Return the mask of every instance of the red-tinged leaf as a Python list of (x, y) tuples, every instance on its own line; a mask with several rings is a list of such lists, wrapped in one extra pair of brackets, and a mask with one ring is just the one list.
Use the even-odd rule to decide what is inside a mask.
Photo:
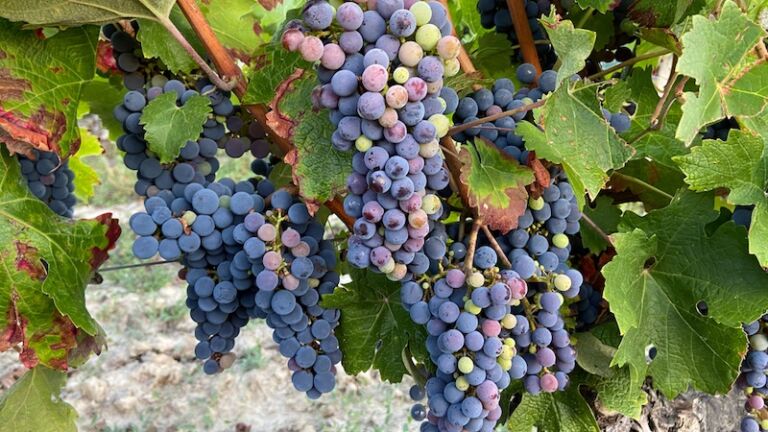
[(107, 213), (93, 220), (72, 221), (55, 215), (46, 205), (31, 194), (22, 176), (17, 158), (10, 155), (6, 149), (0, 147), (0, 316), (6, 321), (1, 324), (0, 351), (15, 347), (20, 348), (20, 359), (28, 368), (40, 364), (64, 370), (74, 362), (82, 362), (89, 352), (98, 352), (103, 344), (102, 331), (85, 307), (85, 288), (95, 270), (107, 259), (107, 251), (113, 247), (120, 232), (118, 222)]
[(34, 31), (22, 30), (21, 25), (0, 19), (0, 40), (4, 41), (0, 49), (0, 138), (12, 152), (28, 154), (31, 148), (47, 151), (53, 151), (63, 156), (75, 153), (79, 140), (79, 131), (77, 125), (78, 102), (84, 85), (93, 77), (96, 66), (96, 45), (99, 31), (94, 25), (61, 31), (49, 38), (39, 39)]
[(530, 155), (535, 155), (535, 152), (530, 152), (527, 165), (534, 171), (535, 182), (531, 185), (530, 190), (531, 195), (538, 198), (548, 186), (549, 187), (551, 180), (551, 176), (548, 170), (540, 160)]
[(483, 219), (489, 228), (505, 233), (517, 227), (519, 216), (524, 213), (527, 205), (528, 195), (525, 187), (535, 180), (534, 172), (530, 168), (520, 165), (517, 161), (503, 153), (490, 143), (481, 138), (475, 141), (474, 145), (463, 145), (459, 156), (462, 162), (461, 181), (468, 186), (470, 205), (477, 210), (477, 215)]

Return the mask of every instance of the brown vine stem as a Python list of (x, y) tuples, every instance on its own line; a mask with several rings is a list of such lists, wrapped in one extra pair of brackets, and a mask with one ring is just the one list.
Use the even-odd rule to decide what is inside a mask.
[(582, 213), (582, 220), (588, 225), (595, 231), (596, 231), (601, 238), (608, 244), (613, 247), (614, 247), (613, 241), (607, 233), (601, 228), (589, 217), (586, 214)]
[(166, 17), (161, 17), (159, 21), (173, 37), (192, 58), (194, 62), (198, 65), (213, 83), (219, 88), (225, 91), (229, 91), (235, 88), (240, 77), (234, 75), (229, 77), (228, 81), (218, 75), (197, 52), (189, 42), (170, 19)]
[[(227, 76), (236, 78), (236, 84), (233, 89), (238, 98), (242, 98), (246, 91), (246, 83), (242, 76), (242, 72), (228, 52), (218, 39), (194, 0), (177, 0), (177, 3), (208, 52), (217, 69)], [(283, 153), (287, 154), (295, 148), (289, 138), (281, 135), (269, 126), (267, 119), (268, 108), (263, 104), (243, 106), (253, 117), (261, 123), (268, 135), (277, 145)], [(343, 211), (343, 203), (337, 198), (324, 204), (350, 228), (354, 225), (354, 220)]]
[(642, 61), (647, 60), (665, 55), (672, 51), (665, 49), (661, 50), (653, 51), (645, 54), (639, 55), (633, 58), (609, 68), (596, 73), (587, 77), (587, 79), (592, 80), (592, 81), (620, 70), (626, 67), (631, 66), (637, 63)]
[(525, 8), (525, 2), (520, 0), (506, 0), (517, 37), (520, 44), (520, 48), (525, 62), (530, 63), (536, 68), (537, 76), (542, 73), (541, 65), (539, 59), (537, 51)]
[(449, 130), (449, 136), (483, 124), (485, 123), (494, 121), (504, 117), (510, 116), (522, 112), (526, 112), (544, 105), (546, 101), (544, 98), (538, 101), (518, 108), (501, 112), (500, 113), (485, 117), (463, 124), (454, 127)]
[(670, 75), (666, 84), (662, 95), (655, 108), (650, 120), (649, 128), (658, 129), (661, 127), (662, 123), (659, 119), (667, 100), (669, 97), (675, 85), (678, 76), (676, 72), (676, 68), (678, 60), (678, 56), (673, 56), (673, 59), (670, 71)]
[(668, 193), (646, 182), (635, 177), (629, 176), (618, 172), (614, 172), (611, 177), (616, 178), (627, 183), (635, 185), (639, 187), (671, 201), (674, 197)]
[(505, 268), (510, 269), (512, 268), (512, 263), (504, 252), (491, 231), (486, 225), (482, 226), (483, 231), (489, 242), (491, 246), (496, 252), (498, 257), (503, 263)]
[(472, 274), (474, 256), (477, 244), (478, 236), (479, 231), (483, 223), (481, 217), (474, 220), (472, 228), (469, 234), (468, 241), (467, 254), (465, 258), (464, 267), (464, 272), (467, 278)]

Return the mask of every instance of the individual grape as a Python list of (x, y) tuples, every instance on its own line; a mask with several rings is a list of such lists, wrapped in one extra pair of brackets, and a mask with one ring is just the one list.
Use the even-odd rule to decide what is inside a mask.
[(432, 24), (427, 24), (418, 28), (415, 34), (415, 41), (426, 51), (432, 51), (436, 46), (438, 42), (442, 36), (440, 29), (436, 25)]
[(353, 31), (358, 29), (363, 23), (364, 14), (360, 6), (353, 2), (347, 2), (338, 7), (336, 14), (336, 19), (341, 27), (348, 31)]
[(322, 30), (330, 27), (332, 21), (334, 16), (334, 9), (328, 2), (317, 2), (304, 10), (303, 17), (304, 22), (311, 28), (317, 30)]
[(319, 38), (312, 36), (306, 36), (302, 41), (299, 46), (299, 51), (304, 59), (309, 62), (314, 62), (318, 61), (322, 58), (324, 51), (324, 47), (322, 42)]
[(532, 64), (528, 63), (523, 63), (517, 68), (516, 75), (519, 81), (526, 84), (532, 84), (536, 79), (537, 73), (536, 69)]
[(389, 27), (392, 34), (398, 37), (409, 37), (416, 31), (417, 25), (416, 19), (412, 12), (404, 9), (399, 9), (394, 11), (389, 19)]

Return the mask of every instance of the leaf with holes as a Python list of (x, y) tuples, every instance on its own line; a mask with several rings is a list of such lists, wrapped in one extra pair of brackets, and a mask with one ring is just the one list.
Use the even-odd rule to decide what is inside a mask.
[(691, 30), (682, 36), (683, 53), (679, 60), (677, 67), (678, 72), (695, 79), (699, 87), (698, 93), (686, 92), (682, 115), (676, 136), (687, 144), (693, 141), (701, 128), (726, 117), (737, 116), (751, 117), (763, 113), (768, 105), (768, 64), (751, 55), (757, 43), (766, 36), (766, 32), (757, 24), (749, 20), (733, 1), (726, 1), (718, 18), (712, 19), (702, 16), (694, 16)]
[(78, 103), (85, 84), (94, 77), (96, 44), (99, 30), (92, 28), (79, 28), (60, 32), (48, 39), (41, 40), (31, 31), (22, 30), (19, 25), (0, 19), (0, 40), (4, 41), (0, 47), (0, 138), (11, 151), (29, 154), (33, 147), (45, 151), (54, 151), (58, 154), (65, 156), (75, 152), (79, 143), (77, 120)]
[(162, 163), (169, 163), (177, 158), (181, 149), (188, 141), (197, 139), (203, 130), (203, 125), (211, 112), (210, 102), (207, 97), (199, 95), (192, 96), (181, 107), (177, 106), (177, 95), (174, 91), (160, 95), (148, 103), (141, 116), (140, 123), (144, 126), (145, 136), (149, 150), (156, 154)]
[[(613, 202), (612, 198), (605, 196), (599, 196), (595, 202), (593, 207), (589, 205), (585, 206), (582, 210), (584, 214), (605, 233), (609, 235), (616, 232), (621, 216), (621, 211)], [(583, 245), (595, 254), (599, 254), (610, 246), (607, 242), (592, 225), (583, 220), (581, 222), (581, 234)]]
[(22, 177), (17, 159), (9, 155), (5, 149), (0, 149), (0, 271), (0, 316), (5, 320), (0, 339), (0, 352), (21, 344), (20, 358), (28, 368), (39, 364), (66, 370), (73, 352), (99, 348), (102, 330), (85, 308), (85, 288), (94, 272), (107, 259), (107, 251), (113, 247), (121, 231), (116, 219), (112, 219), (110, 214), (101, 215), (95, 220), (70, 221), (56, 216), (47, 206), (32, 195)]
[(580, 207), (584, 206), (584, 189), (594, 199), (608, 180), (607, 170), (621, 168), (633, 154), (633, 149), (622, 139), (618, 136), (605, 120), (600, 110), (595, 86), (572, 88), (561, 86), (557, 91), (550, 95), (545, 104), (536, 115), (536, 120), (543, 127), (544, 133), (530, 122), (521, 122), (517, 127), (517, 133), (525, 138), (527, 148), (535, 150), (538, 157), (563, 165), (566, 173), (574, 188)]
[(689, 155), (677, 157), (675, 161), (679, 164), (686, 176), (686, 181), (693, 190), (706, 191), (721, 188), (729, 188), (728, 202), (738, 205), (758, 205), (757, 210), (753, 212), (753, 226), (750, 232), (750, 252), (756, 255), (762, 265), (768, 267), (768, 244), (763, 227), (768, 223), (768, 219), (763, 222), (762, 217), (768, 205), (768, 198), (765, 191), (768, 190), (768, 147), (762, 138), (753, 135), (749, 132), (736, 129), (731, 131), (727, 141), (705, 140), (702, 146), (694, 147)]
[(342, 362), (346, 372), (352, 374), (366, 371), (371, 368), (379, 370), (382, 378), (391, 382), (400, 382), (403, 376), (408, 373), (401, 359), (401, 354), (407, 343), (413, 355), (420, 361), (428, 360), (425, 345), (426, 333), (424, 328), (413, 323), (407, 311), (402, 305), (400, 299), (400, 283), (389, 281), (384, 275), (375, 274), (370, 271), (353, 269), (351, 272), (352, 282), (346, 286), (338, 289), (332, 294), (323, 296), (322, 307), (339, 309), (341, 313), (341, 320), (336, 332), (344, 356)]
[(583, 29), (575, 29), (572, 22), (568, 20), (561, 21), (553, 7), (552, 15), (548, 17), (544, 17), (540, 20), (549, 37), (553, 47), (558, 55), (560, 66), (557, 72), (557, 81), (558, 87), (563, 81), (570, 82), (570, 77), (583, 69), (585, 65), (585, 61), (590, 55), (593, 49), (596, 37), (596, 33), (592, 31)]
[(26, 0), (22, 2), (15, 0), (0, 0), (0, 15), (13, 21), (22, 21), (37, 26), (76, 26), (86, 24), (104, 24), (117, 21), (124, 18), (139, 19), (143, 18), (156, 20), (168, 17), (176, 0), (91, 0), (87, 1), (69, 0)]
[(461, 173), (461, 181), (468, 186), (469, 201), (471, 206), (477, 209), (477, 213), (489, 228), (505, 233), (517, 227), (519, 216), (523, 214), (527, 206), (528, 194), (524, 187), (534, 181), (534, 175), (531, 169), (521, 165), (515, 160), (497, 149), (494, 145), (482, 138), (477, 138), (473, 145), (463, 145), (459, 155), (462, 162)]
[[(749, 254), (743, 229), (730, 222), (723, 224), (709, 236), (705, 227), (718, 218), (718, 213), (712, 210), (714, 195), (707, 193), (699, 194), (688, 191), (678, 194), (669, 206), (641, 217), (627, 212), (621, 226), (622, 233), (614, 234), (617, 256), (602, 270), (606, 279), (604, 295), (610, 304), (624, 338), (618, 348), (613, 364), (620, 366), (629, 365), (633, 381), (642, 380), (647, 375), (653, 377), (655, 387), (670, 398), (691, 387), (713, 394), (727, 392), (739, 373), (739, 365), (746, 350), (746, 339), (740, 324), (758, 319), (768, 308), (768, 274), (762, 271), (756, 259)], [(699, 311), (706, 305), (706, 312)]]
[(25, 373), (9, 390), (5, 391), (0, 400), (0, 422), (7, 430), (45, 432), (77, 432), (76, 424), (77, 414), (71, 405), (62, 400), (60, 394), (67, 378), (64, 372), (53, 370), (39, 365)]

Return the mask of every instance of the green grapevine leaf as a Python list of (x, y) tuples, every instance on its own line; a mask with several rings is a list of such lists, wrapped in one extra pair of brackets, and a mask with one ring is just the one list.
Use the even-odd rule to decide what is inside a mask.
[(753, 211), (751, 224), (749, 232), (750, 246), (750, 253), (754, 254), (760, 261), (763, 266), (768, 266), (768, 242), (764, 240), (768, 238), (768, 200), (757, 204)]
[(511, 415), (506, 424), (506, 428), (511, 432), (551, 431), (566, 432), (599, 432), (599, 427), (589, 406), (579, 391), (579, 385), (573, 383), (563, 391), (552, 393), (542, 393), (535, 396), (525, 393), (521, 402)]
[(528, 196), (525, 186), (533, 182), (534, 178), (532, 170), (519, 164), (516, 160), (499, 151), (494, 145), (482, 138), (475, 140), (474, 145), (466, 145), (462, 147), (459, 157), (462, 161), (461, 181), (468, 186), (469, 202), (472, 207), (477, 209), (478, 216), (483, 219), (489, 228), (505, 233), (517, 227), (518, 218), (524, 213), (527, 205)]
[(551, 95), (536, 116), (537, 121), (543, 127), (544, 133), (531, 123), (521, 122), (517, 128), (518, 134), (525, 137), (527, 148), (536, 151), (537, 156), (553, 162), (562, 164), (577, 193), (580, 208), (585, 204), (582, 192), (585, 188), (593, 200), (608, 180), (607, 170), (621, 168), (632, 155), (633, 151), (615, 132), (608, 124), (602, 115), (594, 86), (590, 86), (577, 89), (562, 86)]
[(80, 128), (81, 143), (77, 153), (68, 159), (68, 163), (75, 176), (74, 182), (75, 188), (74, 193), (79, 200), (86, 202), (93, 196), (95, 192), (94, 187), (101, 183), (99, 174), (82, 159), (86, 157), (101, 155), (104, 151), (98, 138), (88, 132), (88, 130)]
[(117, 121), (113, 114), (113, 108), (123, 102), (124, 92), (121, 81), (118, 85), (106, 79), (97, 76), (85, 84), (82, 91), (78, 113), (79, 118), (89, 113), (98, 115), (104, 127), (108, 129), (110, 139), (114, 141), (121, 135), (123, 131), (121, 122)]
[(614, 2), (614, 0), (576, 0), (576, 3), (581, 7), (585, 9), (590, 7), (593, 8), (601, 13), (607, 12), (610, 7)]
[[(647, 400), (647, 395), (642, 388), (642, 380), (632, 381), (629, 367), (609, 367), (621, 339), (618, 328), (615, 322), (609, 322), (592, 329), (589, 333), (577, 334), (578, 343), (576, 347), (578, 352), (577, 362), (586, 370), (583, 358), (586, 350), (588, 357), (597, 360), (592, 363), (599, 368), (584, 378), (584, 383), (592, 387), (596, 392), (603, 407), (609, 410), (618, 412), (633, 418), (638, 418)], [(589, 355), (591, 350), (605, 354), (601, 356)]]
[(578, 353), (577, 360), (578, 365), (588, 373), (605, 377), (611, 376), (613, 372), (610, 368), (611, 362), (616, 351), (615, 347), (605, 344), (592, 333), (579, 333), (575, 335), (577, 340), (575, 347)]
[(77, 414), (73, 407), (61, 399), (60, 394), (62, 388), (66, 381), (66, 373), (50, 369), (43, 366), (39, 366), (30, 370), (0, 397), (0, 422), (7, 430), (45, 432), (77, 432), (76, 420)]
[(590, 56), (595, 42), (596, 36), (595, 32), (589, 30), (579, 29), (575, 29), (572, 22), (567, 20), (561, 21), (553, 7), (552, 15), (548, 17), (544, 17), (540, 20), (558, 56), (560, 62), (560, 66), (558, 70), (557, 79), (558, 86), (564, 81), (568, 83), (571, 76), (577, 73), (583, 69), (585, 65), (585, 60)]
[(341, 312), (341, 320), (336, 332), (344, 356), (342, 360), (345, 371), (351, 374), (367, 371), (371, 366), (379, 371), (383, 379), (392, 382), (400, 382), (403, 375), (408, 373), (401, 359), (401, 353), (407, 344), (411, 349), (413, 354), (422, 361), (428, 360), (425, 347), (426, 332), (424, 328), (413, 323), (410, 318), (408, 312), (402, 305), (400, 299), (400, 283), (390, 281), (384, 276), (370, 271), (353, 269), (351, 273), (352, 281), (348, 286), (338, 288), (333, 294), (323, 296), (323, 307), (338, 308)]
[(270, 16), (280, 16), (284, 19), (285, 15), (281, 15), (277, 10), (283, 8), (284, 2), (274, 8), (266, 16), (259, 12), (263, 8), (260, 3), (249, 0), (197, 0), (198, 5), (218, 38), (234, 55), (244, 61), (248, 61), (253, 53), (258, 47), (269, 39), (268, 35), (263, 33), (266, 23), (265, 19)]
[(678, 56), (682, 54), (682, 47), (674, 32), (666, 28), (640, 28), (640, 36), (644, 42), (648, 42), (660, 47), (666, 48)]
[(737, 205), (757, 205), (761, 208), (753, 213), (754, 228), (750, 233), (750, 252), (756, 255), (763, 266), (768, 266), (768, 244), (766, 246), (764, 226), (767, 222), (761, 220), (760, 216), (768, 205), (768, 197), (765, 192), (768, 188), (768, 147), (762, 139), (745, 131), (733, 129), (727, 141), (705, 140), (702, 146), (694, 147), (689, 155), (676, 157), (675, 161), (679, 163), (686, 176), (686, 181), (693, 190), (702, 191), (712, 190), (722, 187), (730, 189), (728, 200)]
[(680, 73), (694, 78), (700, 87), (698, 95), (691, 92), (686, 93), (682, 116), (677, 132), (677, 137), (688, 144), (695, 138), (701, 128), (728, 116), (754, 116), (762, 112), (768, 105), (768, 65), (749, 55), (755, 46), (767, 34), (761, 27), (747, 18), (736, 4), (729, 0), (725, 2), (719, 18), (714, 20), (701, 16), (694, 16), (692, 30), (681, 36), (684, 48), (677, 67)]
[[(731, 222), (722, 224), (710, 237), (705, 227), (719, 216), (712, 210), (714, 195), (683, 192), (676, 196), (668, 207), (650, 212), (643, 218), (628, 212), (622, 224), (622, 233), (614, 235), (617, 256), (602, 270), (606, 280), (605, 297), (610, 303), (624, 337), (612, 364), (620, 366), (629, 365), (633, 381), (642, 380), (647, 375), (652, 376), (656, 387), (670, 398), (692, 387), (710, 393), (726, 392), (738, 374), (741, 359), (746, 350), (746, 339), (740, 323), (754, 321), (768, 309), (768, 276), (748, 252), (742, 229)], [(706, 305), (706, 314), (696, 308)]]
[(121, 231), (116, 219), (112, 219), (110, 213), (99, 216), (96, 220), (70, 221), (56, 216), (47, 206), (32, 195), (21, 175), (19, 164), (5, 149), (0, 149), (0, 265), (0, 315), (6, 319), (0, 342), (1, 351), (22, 342), (21, 359), (29, 368), (39, 364), (66, 370), (72, 350), (98, 349), (94, 340), (103, 332), (86, 309), (84, 291), (94, 271), (107, 257), (107, 251), (112, 248)]
[(299, 53), (289, 51), (276, 47), (272, 47), (265, 56), (263, 66), (253, 68), (246, 72), (248, 83), (247, 91), (243, 99), (243, 104), (265, 104), (273, 100), (276, 90), (281, 83), (298, 69), (305, 67), (309, 67), (309, 63), (303, 60)]
[(707, 5), (707, 0), (637, 0), (630, 8), (630, 18), (637, 23), (646, 27), (669, 27), (686, 17), (699, 12)]
[(117, 21), (123, 18), (150, 19), (155, 20), (168, 17), (176, 0), (90, 0), (86, 1), (74, 0), (26, 0), (22, 2), (15, 0), (0, 0), (0, 15), (13, 21), (22, 21), (37, 26), (76, 26), (86, 24), (104, 24)]
[(478, 38), (475, 46), (470, 53), (476, 67), (481, 72), (483, 76), (492, 78), (515, 77), (515, 67), (511, 65), (510, 59), (510, 55), (513, 51), (512, 46), (507, 37), (501, 34), (493, 32), (494, 33), (485, 33)]
[[(613, 200), (609, 197), (600, 195), (594, 203), (594, 207), (587, 205), (582, 210), (587, 217), (606, 233), (609, 235), (617, 231), (622, 212), (618, 207), (613, 204)], [(581, 224), (581, 233), (583, 245), (595, 254), (599, 254), (603, 251), (608, 248), (609, 244), (598, 233), (592, 226), (582, 221)]]
[[(146, 19), (139, 20), (140, 26), (136, 36), (141, 43), (142, 53), (147, 58), (159, 58), (168, 70), (175, 73), (189, 73), (198, 67), (192, 58), (172, 36), (164, 26), (157, 21)], [(170, 19), (199, 54), (205, 51), (200, 42), (190, 24), (185, 18), (179, 7), (175, 6), (171, 11)]]
[(92, 79), (95, 69), (95, 57), (98, 28), (87, 27), (63, 31), (48, 39), (41, 40), (31, 31), (23, 31), (19, 25), (0, 20), (0, 78), (0, 138), (12, 152), (28, 153), (32, 147), (46, 151), (53, 151), (64, 156), (75, 152), (78, 144), (77, 109), (84, 84)]
[(276, 35), (281, 32), (283, 25), (288, 18), (296, 18), (296, 16), (291, 16), (292, 12), (296, 11), (300, 12), (307, 2), (303, 0), (273, 0), (266, 2), (245, 2), (251, 4), (252, 12), (254, 18), (257, 24), (254, 26), (254, 30), (258, 29), (257, 32), (266, 32), (263, 36), (266, 41), (268, 34)]
[(148, 103), (141, 116), (140, 122), (144, 127), (146, 132), (145, 136), (149, 149), (159, 157), (161, 163), (169, 163), (178, 157), (181, 148), (190, 140), (196, 140), (203, 130), (203, 125), (211, 112), (210, 101), (206, 96), (195, 95), (188, 99), (182, 107), (177, 106), (177, 95), (173, 91), (161, 95)]

